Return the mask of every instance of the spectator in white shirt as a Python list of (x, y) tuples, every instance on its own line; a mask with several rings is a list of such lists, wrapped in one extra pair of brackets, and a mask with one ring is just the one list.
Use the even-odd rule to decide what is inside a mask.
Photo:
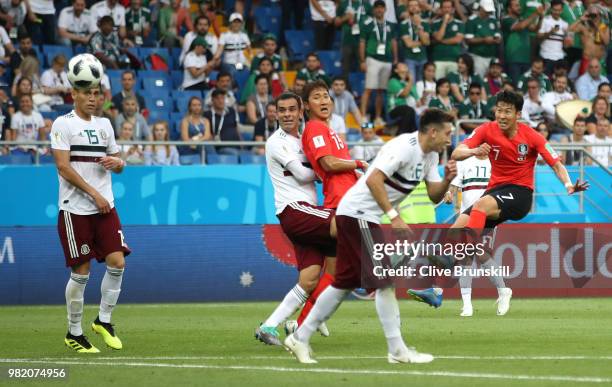
[(540, 28), (536, 37), (541, 41), (540, 48), (540, 56), (544, 59), (545, 70), (546, 74), (551, 74), (556, 63), (562, 60), (566, 55), (563, 49), (565, 40), (567, 36), (569, 25), (561, 17), (564, 5), (562, 0), (552, 0), (550, 10), (550, 15), (544, 17)]
[(123, 5), (119, 4), (117, 0), (103, 0), (91, 6), (91, 12), (93, 20), (95, 24), (104, 16), (111, 16), (113, 19), (115, 28), (118, 28), (119, 37), (122, 39), (126, 39), (126, 26), (125, 15), (126, 11)]
[(553, 91), (545, 93), (542, 99), (542, 107), (544, 110), (544, 114), (547, 120), (552, 123), (555, 121), (555, 110), (557, 105), (561, 102), (571, 100), (575, 97), (570, 93), (566, 91), (567, 85), (567, 76), (561, 75), (556, 78), (553, 85)]
[[(121, 158), (128, 164), (134, 165), (143, 164), (144, 160), (143, 150), (141, 146), (136, 144), (131, 145), (123, 144), (119, 144)], [(124, 121), (122, 124), (118, 141), (132, 141), (134, 133), (134, 125), (128, 121)]]
[[(364, 160), (370, 164), (374, 159), (378, 153), (384, 142), (382, 139), (377, 136), (372, 123), (363, 124), (361, 129), (362, 139), (359, 143), (360, 144), (364, 143), (369, 145), (355, 145), (351, 151), (351, 155), (353, 159), (358, 160)], [(373, 144), (380, 144), (378, 145), (371, 145)]]
[(52, 61), (52, 67), (44, 71), (41, 76), (41, 83), (44, 93), (52, 98), (49, 104), (51, 106), (64, 105), (64, 98), (71, 92), (71, 87), (65, 69), (67, 62), (67, 60), (63, 54), (61, 54), (54, 57)]
[[(28, 142), (40, 140), (44, 140), (48, 132), (42, 116), (39, 112), (33, 110), (33, 103), (32, 96), (28, 94), (23, 94), (20, 99), (20, 109), (11, 118), (10, 130), (7, 131), (7, 141), (19, 141)], [(14, 153), (24, 153), (28, 152), (32, 153), (36, 153), (36, 146), (29, 146), (25, 145), (16, 147), (11, 151)]]
[(183, 64), (184, 70), (184, 77), (182, 87), (185, 90), (203, 90), (208, 88), (208, 75), (215, 66), (216, 60), (208, 62), (206, 58), (206, 42), (204, 38), (198, 37), (192, 43), (192, 49), (186, 56)]
[(527, 82), (527, 94), (524, 98), (524, 102), (522, 112), (522, 119), (526, 121), (530, 127), (535, 128), (540, 123), (544, 122), (544, 112), (540, 95), (540, 85), (538, 80), (534, 78), (529, 78)]
[(588, 71), (577, 79), (575, 85), (578, 97), (583, 100), (592, 100), (597, 94), (599, 85), (603, 83), (608, 83), (609, 81), (606, 77), (601, 75), (601, 65), (598, 59), (592, 58), (589, 63)]
[(184, 38), (182, 49), (179, 59), (179, 63), (183, 64), (185, 57), (189, 51), (192, 43), (197, 37), (203, 37), (206, 41), (208, 51), (214, 56), (217, 50), (219, 42), (217, 36), (209, 32), (210, 26), (210, 22), (208, 18), (204, 16), (198, 16), (194, 23), (195, 30), (187, 32)]
[[(595, 134), (584, 136), (585, 141), (594, 144), (607, 143), (612, 142), (612, 137), (609, 135), (610, 131), (610, 122), (608, 118), (600, 118), (597, 123), (597, 126)], [(590, 150), (595, 159), (606, 167), (611, 166), (612, 151), (612, 147), (608, 146), (595, 146)]]
[(321, 50), (331, 50), (334, 40), (334, 34), (335, 30), (334, 21), (336, 17), (336, 3), (332, 0), (309, 0), (311, 16), (314, 34), (314, 48), (316, 51)]
[(56, 22), (54, 1), (48, 0), (28, 0), (30, 10), (34, 17), (28, 17), (25, 24), (26, 29), (31, 36), (35, 45), (46, 44), (51, 45), (55, 44), (55, 40)]
[(7, 31), (9, 31), (9, 35), (12, 39), (16, 38), (19, 30), (25, 28), (24, 22), (28, 13), (28, 7), (25, 0), (0, 0), (0, 20), (2, 20)]
[(343, 118), (338, 115), (334, 113), (332, 113), (332, 114), (329, 121), (329, 126), (333, 131), (337, 133), (340, 138), (344, 141), (346, 141), (346, 136), (347, 130), (346, 126), (345, 121)]
[(243, 51), (247, 50), (249, 57), (251, 56), (251, 45), (250, 40), (247, 34), (241, 30), (243, 25), (243, 18), (241, 14), (237, 13), (232, 13), (229, 19), (230, 25), (230, 30), (221, 34), (217, 51), (214, 58), (219, 60), (223, 55), (222, 66), (222, 70), (226, 71), (233, 75), (235, 71), (248, 71), (248, 61)]
[(15, 49), (4, 27), (0, 26), (0, 59), (6, 63), (10, 62), (10, 58)]
[(88, 42), (92, 34), (97, 30), (96, 23), (93, 19), (90, 11), (86, 9), (86, 4), (85, 0), (73, 0), (73, 5), (63, 8), (60, 13), (58, 24), (59, 42), (64, 45), (87, 45)]

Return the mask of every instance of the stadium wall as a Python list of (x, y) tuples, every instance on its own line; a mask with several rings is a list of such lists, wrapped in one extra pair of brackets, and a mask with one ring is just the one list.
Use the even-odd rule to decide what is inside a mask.
[[(113, 176), (113, 191), (123, 225), (204, 225), (271, 224), (278, 223), (275, 212), (272, 186), (264, 165), (214, 165), (208, 166), (147, 167), (129, 167), (122, 174)], [(0, 181), (2, 185), (0, 192), (0, 226), (51, 226), (56, 224), (58, 209), (57, 203), (58, 179), (55, 167), (48, 166), (0, 166)], [(544, 194), (536, 200), (536, 213), (527, 218), (527, 222), (610, 222), (610, 196), (608, 192), (612, 183), (612, 178), (596, 167), (587, 167), (585, 174), (593, 188), (588, 192), (584, 214), (578, 214), (578, 198), (565, 195), (565, 190), (548, 167), (539, 167), (536, 176), (536, 192)], [(448, 219), (454, 208), (450, 205), (440, 205), (437, 210), (438, 223)], [(570, 170), (573, 180), (579, 176), (576, 168)], [(560, 192), (561, 196), (547, 195)], [(599, 204), (599, 209), (591, 204)]]

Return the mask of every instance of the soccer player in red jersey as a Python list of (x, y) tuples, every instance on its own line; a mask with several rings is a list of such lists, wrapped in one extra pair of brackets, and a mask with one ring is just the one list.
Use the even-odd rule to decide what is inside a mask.
[[(355, 170), (360, 169), (365, 170), (368, 166), (367, 162), (360, 160), (352, 160), (347, 146), (334, 130), (330, 128), (328, 124), (333, 111), (333, 104), (327, 84), (323, 81), (319, 80), (306, 85), (303, 92), (303, 98), (309, 118), (302, 134), (303, 151), (315, 172), (323, 181), (324, 207), (335, 209), (344, 195), (358, 180), (358, 176)], [(326, 259), (326, 265), (325, 272), (321, 277), (317, 286), (308, 299), (297, 321), (298, 325), (304, 320), (313, 306), (320, 293), (334, 281), (335, 259)], [(322, 334), (327, 335), (324, 325)]]
[(492, 167), (491, 177), (487, 189), (481, 198), (479, 199), (458, 218), (452, 228), (466, 227), (476, 230), (481, 230), (486, 226), (492, 228), (508, 219), (520, 220), (528, 214), (532, 204), (533, 196), (535, 166), (538, 155), (542, 156), (566, 188), (568, 195), (588, 189), (588, 183), (572, 183), (566, 169), (560, 160), (558, 155), (546, 140), (527, 124), (519, 123), (524, 97), (512, 91), (503, 91), (497, 95), (495, 117), (495, 121), (483, 124), (474, 130), (471, 136), (454, 150), (451, 157), (458, 161), (474, 156), (489, 155)]

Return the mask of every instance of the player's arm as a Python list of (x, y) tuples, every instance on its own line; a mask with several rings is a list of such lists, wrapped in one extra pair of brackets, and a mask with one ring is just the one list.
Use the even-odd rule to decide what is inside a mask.
[(101, 214), (104, 214), (109, 212), (111, 208), (109, 202), (97, 191), (91, 186), (74, 170), (70, 164), (70, 150), (65, 150), (53, 149), (53, 154), (58, 172), (62, 178), (63, 178), (71, 184), (87, 194), (93, 199)]
[(569, 195), (574, 194), (573, 193), (587, 190), (590, 185), (586, 182), (581, 182), (578, 179), (574, 185), (572, 183), (566, 168), (560, 160), (559, 156), (549, 143), (543, 138), (543, 137), (539, 136), (535, 137), (536, 141), (536, 148), (539, 154), (543, 157), (546, 162), (553, 170), (558, 178), (564, 185)]
[(409, 228), (399, 215), (390, 202), (384, 185), (385, 180), (387, 177), (384, 172), (377, 168), (374, 168), (372, 172), (365, 182), (378, 205), (390, 218), (392, 227), (395, 229), (409, 229)]
[(432, 170), (425, 179), (428, 195), (431, 201), (438, 204), (444, 197), (444, 196), (449, 189), (450, 184), (457, 175), (456, 161), (450, 160), (445, 166), (444, 179), (441, 180), (437, 171), (437, 165), (433, 166)]
[(118, 174), (122, 172), (125, 166), (125, 161), (120, 158), (120, 153), (115, 153), (101, 158), (98, 163), (106, 169)]
[(349, 160), (341, 159), (331, 155), (320, 157), (317, 161), (322, 168), (327, 172), (334, 173), (339, 173), (348, 171), (352, 171), (358, 169), (366, 170), (368, 167), (368, 162), (361, 160)]
[(313, 170), (302, 165), (302, 163), (296, 159), (291, 161), (285, 165), (285, 169), (291, 172), (292, 176), (301, 183), (308, 183), (317, 180), (317, 177)]
[(451, 155), (451, 159), (457, 161), (464, 160), (472, 156), (485, 156), (491, 151), (491, 147), (486, 141), (487, 124), (483, 124), (474, 130), (470, 136), (454, 149)]

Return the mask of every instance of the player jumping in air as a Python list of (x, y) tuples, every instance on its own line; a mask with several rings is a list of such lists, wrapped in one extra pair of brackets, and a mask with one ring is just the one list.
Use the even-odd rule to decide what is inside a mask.
[[(316, 174), (323, 181), (324, 207), (330, 209), (336, 209), (342, 197), (356, 182), (358, 178), (355, 170), (360, 169), (365, 170), (368, 166), (367, 162), (360, 160), (351, 160), (348, 148), (335, 131), (329, 127), (328, 123), (334, 109), (328, 86), (324, 81), (315, 81), (306, 85), (303, 92), (305, 106), (309, 119), (305, 126), (302, 136), (302, 143), (304, 152)], [(297, 321), (298, 325), (303, 322), (322, 291), (333, 282), (333, 278), (335, 267), (335, 258), (326, 259), (325, 272), (321, 277), (317, 286), (308, 299)], [(326, 328), (324, 324), (322, 328)]]
[[(520, 94), (510, 91), (502, 91), (496, 97), (495, 121), (486, 123), (476, 128), (470, 136), (454, 150), (451, 156), (453, 160), (459, 161), (474, 156), (480, 157), (488, 155), (492, 167), (490, 180), (485, 193), (460, 215), (451, 228), (469, 228), (479, 236), (484, 228), (491, 229), (508, 220), (521, 220), (528, 214), (532, 206), (535, 168), (538, 155), (542, 156), (546, 163), (551, 167), (570, 195), (588, 189), (588, 183), (572, 183), (566, 169), (560, 160), (558, 155), (542, 136), (529, 126), (519, 122), (523, 105), (523, 98)], [(504, 314), (508, 310), (512, 292), (509, 288), (499, 291), (498, 306), (498, 314)], [(437, 297), (431, 288), (420, 292), (422, 300), (430, 304), (437, 303)]]
[[(429, 109), (421, 116), (419, 132), (400, 135), (383, 146), (371, 167), (345, 195), (340, 202), (336, 213), (337, 235), (337, 268), (334, 283), (323, 291), (311, 312), (296, 332), (285, 339), (284, 344), (301, 363), (317, 363), (312, 357), (309, 342), (312, 335), (320, 323), (327, 320), (339, 306), (352, 289), (360, 287), (370, 287), (376, 282), (376, 308), (388, 345), (388, 362), (393, 363), (427, 363), (433, 360), (433, 355), (420, 353), (406, 345), (401, 334), (399, 308), (394, 289), (387, 278), (373, 279), (374, 270), (369, 271), (375, 264), (372, 260), (372, 246), (385, 240), (381, 234), (380, 218), (385, 213), (390, 217), (392, 229), (399, 232), (408, 231), (407, 227), (395, 208), (422, 180), (426, 180), (428, 195), (433, 202), (440, 202), (456, 174), (455, 162), (451, 161), (446, 165), (444, 181), (440, 177), (438, 170), (439, 154), (450, 144), (453, 117), (440, 109)], [(361, 284), (363, 277), (368, 283)]]
[[(303, 152), (299, 131), (303, 110), (301, 98), (293, 93), (283, 93), (276, 101), (280, 128), (275, 131), (266, 142), (266, 158), (268, 170), (274, 187), (276, 212), (283, 230), (294, 245), (299, 273), (298, 283), (287, 294), (281, 303), (255, 333), (256, 338), (267, 344), (274, 345), (281, 345), (276, 327), (294, 313), (296, 309), (303, 305), (316, 288), (326, 257), (336, 257), (336, 241), (332, 236), (332, 228), (335, 236), (334, 210), (317, 206), (317, 195), (314, 183), (317, 177), (312, 169), (305, 166), (307, 160)], [(323, 333), (327, 328), (322, 328)]]
[(58, 231), (65, 256), (66, 266), (72, 269), (65, 292), (69, 327), (64, 344), (80, 353), (96, 353), (100, 351), (83, 335), (81, 323), (83, 313), (84, 293), (89, 277), (91, 258), (106, 263), (106, 270), (101, 286), (101, 302), (98, 316), (92, 324), (92, 329), (103, 337), (106, 344), (113, 349), (122, 349), (122, 343), (115, 333), (111, 320), (111, 314), (119, 297), (125, 264), (124, 256), (129, 254), (130, 250), (125, 242), (119, 218), (114, 206), (110, 172), (121, 173), (126, 163), (120, 158), (113, 129), (108, 119), (94, 116), (101, 88), (97, 86), (89, 89), (73, 89), (74, 111), (56, 119), (52, 126), (51, 143), (59, 177), (59, 204)]

